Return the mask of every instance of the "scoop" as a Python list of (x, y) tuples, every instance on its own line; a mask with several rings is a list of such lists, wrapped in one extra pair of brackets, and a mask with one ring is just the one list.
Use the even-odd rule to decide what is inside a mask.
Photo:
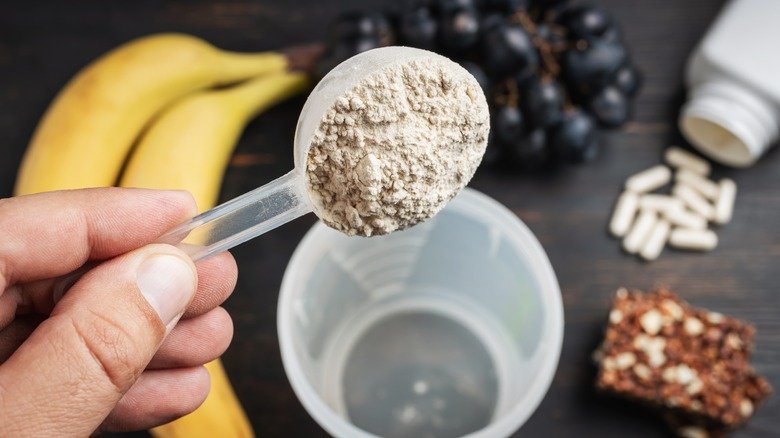
[(294, 169), (280, 178), (196, 216), (173, 229), (160, 238), (159, 242), (176, 245), (186, 252), (196, 261), (227, 250), (308, 213), (313, 212), (321, 217), (307, 190), (305, 168), (313, 136), (326, 112), (335, 104), (336, 100), (371, 75), (391, 64), (421, 58), (441, 56), (428, 51), (405, 47), (384, 47), (361, 53), (343, 62), (326, 75), (311, 92), (302, 110), (297, 124), (294, 143)]

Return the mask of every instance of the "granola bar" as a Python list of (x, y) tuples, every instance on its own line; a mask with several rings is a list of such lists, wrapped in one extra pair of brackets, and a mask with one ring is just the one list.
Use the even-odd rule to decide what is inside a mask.
[(616, 294), (610, 314), (604, 341), (595, 354), (599, 367), (596, 385), (600, 390), (642, 401), (675, 414), (675, 419), (690, 418), (691, 423), (706, 424), (712, 429), (735, 427), (748, 419), (758, 405), (772, 390), (766, 379), (755, 373), (749, 362), (756, 329), (749, 323), (711, 311), (693, 308), (670, 291), (663, 288), (650, 293), (620, 289)]

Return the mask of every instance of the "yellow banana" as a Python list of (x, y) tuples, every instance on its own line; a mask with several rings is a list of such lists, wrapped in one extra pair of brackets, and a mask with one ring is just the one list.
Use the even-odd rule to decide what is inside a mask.
[(235, 145), (245, 125), (258, 112), (292, 95), (302, 91), (308, 86), (307, 76), (301, 73), (285, 73), (269, 74), (226, 89), (200, 92), (178, 102), (165, 111), (149, 128), (132, 154), (119, 184), (124, 187), (139, 187), (189, 190), (194, 196), (201, 210), (215, 205), (219, 192), (219, 184)]
[(288, 65), (286, 55), (271, 52), (250, 54), (225, 52), (196, 37), (180, 34), (158, 34), (131, 41), (102, 56), (77, 74), (58, 95), (48, 109), (36, 130), (23, 161), (15, 189), (17, 194), (72, 188), (113, 185), (132, 144), (153, 116), (161, 109), (177, 99), (200, 89), (237, 82), (266, 73), (284, 71)]
[(229, 438), (250, 438), (255, 436), (250, 423), (233, 390), (221, 361), (217, 359), (205, 365), (211, 377), (211, 390), (205, 401), (195, 412), (169, 423), (150, 430), (151, 435), (157, 438), (210, 438), (214, 437)]
[[(194, 196), (201, 211), (210, 208), (216, 203), (223, 174), (235, 145), (246, 123), (260, 111), (305, 89), (309, 85), (306, 76), (299, 73), (272, 73), (230, 88), (198, 93), (183, 99), (166, 110), (149, 128), (133, 152), (120, 182), (120, 186), (189, 190)], [(206, 365), (211, 375), (211, 392), (201, 407), (191, 414), (150, 431), (157, 438), (201, 437), (254, 437), (251, 426), (236, 397), (220, 361), (216, 360)]]

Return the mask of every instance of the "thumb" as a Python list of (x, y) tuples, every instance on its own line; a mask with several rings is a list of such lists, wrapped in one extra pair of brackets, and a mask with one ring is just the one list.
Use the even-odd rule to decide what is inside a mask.
[[(0, 436), (15, 436), (20, 432), (33, 435), (55, 431), (62, 436), (86, 436), (96, 429), (148, 364), (166, 335), (179, 319), (195, 293), (197, 280), (194, 264), (183, 252), (169, 245), (149, 245), (103, 263), (85, 274), (69, 291), (55, 307), (52, 313), (0, 369), (0, 412), (15, 412), (21, 414), (0, 422)], [(9, 419), (12, 424), (4, 424)]]

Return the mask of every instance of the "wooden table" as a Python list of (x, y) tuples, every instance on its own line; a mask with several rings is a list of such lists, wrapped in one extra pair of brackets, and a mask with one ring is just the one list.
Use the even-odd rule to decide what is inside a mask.
[[(600, 0), (620, 21), (634, 58), (646, 75), (646, 84), (636, 105), (635, 120), (620, 131), (603, 134), (604, 151), (595, 163), (545, 177), (479, 174), (471, 184), (511, 208), (536, 234), (548, 253), (561, 284), (566, 314), (565, 338), (558, 372), (545, 400), (521, 431), (526, 436), (662, 436), (668, 432), (660, 422), (631, 404), (598, 397), (592, 389), (594, 370), (589, 357), (600, 336), (610, 298), (619, 285), (647, 288), (660, 283), (667, 284), (692, 303), (752, 320), (758, 327), (755, 366), (780, 388), (780, 292), (777, 285), (780, 254), (780, 152), (774, 150), (749, 171), (716, 170), (716, 174), (732, 176), (740, 186), (734, 221), (719, 232), (721, 243), (715, 253), (700, 255), (668, 251), (653, 264), (645, 264), (621, 253), (618, 242), (606, 237), (605, 226), (612, 204), (626, 175), (658, 163), (663, 147), (681, 142), (674, 120), (683, 97), (681, 76), (687, 55), (720, 8), (721, 0)], [(54, 94), (80, 67), (105, 51), (131, 38), (159, 31), (185, 31), (205, 38), (222, 47), (238, 50), (270, 49), (322, 39), (327, 22), (341, 10), (372, 2), (358, 0), (238, 1), (119, 1), (91, 0), (78, 2), (32, 1), (5, 2), (0, 18), (0, 196), (10, 196), (17, 165), (36, 122)], [(226, 305), (236, 323), (234, 341), (223, 360), (259, 436), (320, 436), (325, 434), (300, 406), (283, 372), (276, 332), (277, 293), (286, 263), (299, 240), (315, 219), (310, 215), (234, 250), (241, 273), (236, 292)], [(253, 159), (234, 163), (227, 175), (221, 197), (226, 200), (283, 174), (292, 167), (291, 140), (302, 98), (279, 106), (250, 125), (236, 153)], [(759, 437), (775, 435), (780, 428), (780, 397), (775, 397), (760, 409), (751, 423), (734, 436)]]

